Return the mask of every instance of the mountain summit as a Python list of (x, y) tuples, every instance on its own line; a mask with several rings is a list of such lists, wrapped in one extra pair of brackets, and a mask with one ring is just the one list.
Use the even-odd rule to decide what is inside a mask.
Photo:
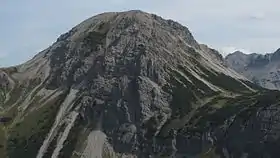
[(25, 157), (32, 158), (54, 158), (63, 157), (67, 158), (118, 157), (240, 157), (246, 155), (250, 157), (265, 155), (272, 156), (277, 152), (277, 137), (267, 136), (269, 132), (273, 133), (275, 129), (270, 127), (278, 127), (277, 123), (265, 122), (265, 119), (275, 121), (278, 113), (265, 114), (269, 108), (278, 110), (278, 92), (265, 90), (255, 85), (234, 71), (226, 67), (221, 55), (216, 51), (198, 43), (187, 28), (172, 20), (166, 20), (158, 16), (140, 11), (103, 13), (86, 20), (58, 38), (52, 46), (41, 52), (28, 62), (18, 66), (0, 69), (1, 98), (1, 113), (6, 120), (0, 129), (0, 157), (19, 158)]

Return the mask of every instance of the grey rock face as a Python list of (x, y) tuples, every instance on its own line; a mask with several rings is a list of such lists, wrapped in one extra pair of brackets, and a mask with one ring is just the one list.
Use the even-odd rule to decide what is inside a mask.
[[(83, 114), (92, 124), (92, 129), (100, 129), (108, 136), (108, 140), (116, 153), (129, 153), (140, 157), (159, 156), (175, 156), (177, 152), (177, 129), (163, 127), (175, 118), (184, 116), (193, 108), (191, 104), (198, 102), (204, 97), (214, 95), (213, 91), (222, 92), (227, 89), (221, 85), (211, 83), (201, 74), (210, 75), (222, 73), (235, 82), (243, 86), (242, 80), (235, 74), (231, 74), (224, 66), (220, 55), (216, 51), (196, 42), (187, 28), (171, 20), (165, 20), (158, 16), (149, 14), (139, 11), (131, 11), (120, 13), (105, 13), (92, 18), (82, 23), (64, 35), (62, 35), (50, 50), (46, 52), (45, 56), (50, 58), (51, 73), (46, 83), (47, 89), (68, 88), (76, 88), (80, 90), (83, 96), (82, 107), (86, 107)], [(190, 98), (182, 96), (185, 92), (189, 93)], [(251, 92), (250, 88), (244, 86), (245, 91)]]
[(272, 89), (280, 89), (280, 74), (279, 67), (280, 69), (279, 60), (279, 50), (278, 50), (274, 53), (264, 55), (258, 54), (250, 54), (248, 55), (241, 52), (236, 52), (227, 56), (225, 59), (227, 63), (227, 65), (239, 73), (243, 75), (255, 83), (265, 88)]
[(0, 72), (0, 82), (1, 80), (0, 85), (1, 89), (8, 89), (10, 85), (9, 78), (8, 80), (8, 75), (4, 72)]

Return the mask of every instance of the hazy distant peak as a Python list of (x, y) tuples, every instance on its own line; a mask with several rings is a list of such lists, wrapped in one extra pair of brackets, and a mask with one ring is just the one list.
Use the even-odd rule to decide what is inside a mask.
[(235, 52), (231, 54), (230, 54), (225, 58), (227, 65), (239, 73), (258, 84), (266, 88), (273, 89), (279, 89), (280, 91), (280, 70), (279, 72), (280, 66), (280, 49), (278, 49), (273, 53), (261, 54), (255, 53), (249, 54), (245, 54), (241, 52)]

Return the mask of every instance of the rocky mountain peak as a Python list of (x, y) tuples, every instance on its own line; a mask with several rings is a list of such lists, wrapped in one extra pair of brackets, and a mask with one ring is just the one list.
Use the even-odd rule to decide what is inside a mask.
[(239, 73), (258, 84), (266, 88), (273, 89), (278, 89), (280, 88), (279, 75), (279, 67), (280, 69), (279, 60), (280, 60), (279, 55), (279, 49), (274, 52), (275, 53), (262, 54), (252, 53), (254, 54), (234, 53), (229, 55), (225, 58), (227, 65)]
[[(173, 67), (184, 63), (189, 60), (183, 57), (192, 58), (200, 57), (202, 62), (219, 71), (223, 72), (228, 71), (224, 69), (220, 54), (216, 51), (207, 47), (201, 47), (195, 40), (187, 28), (171, 20), (166, 20), (156, 15), (145, 13), (141, 11), (127, 11), (129, 12), (111, 13), (104, 13), (93, 17), (83, 22), (75, 27), (70, 31), (60, 37), (54, 45), (45, 51), (45, 56), (49, 56), (51, 68), (50, 78), (48, 81), (49, 88), (57, 88), (60, 84), (72, 85), (73, 82), (80, 85), (85, 78), (86, 74), (94, 74), (89, 72), (92, 67), (88, 65), (95, 65), (98, 70), (94, 71), (96, 75), (103, 73), (108, 72), (108, 69), (114, 68), (118, 64), (128, 64), (126, 60), (130, 60), (137, 57), (143, 62), (159, 61), (161, 69), (166, 65)], [(236, 73), (232, 72), (227, 74), (236, 76), (234, 77), (243, 78)], [(120, 57), (126, 55), (125, 59)], [(166, 60), (171, 58), (174, 60)], [(57, 79), (59, 75), (61, 78)], [(208, 61), (210, 58), (211, 62)]]
[[(198, 43), (186, 27), (172, 20), (167, 20), (156, 15), (134, 10), (135, 11), (105, 13), (97, 15), (86, 20), (58, 38), (54, 44), (24, 64), (9, 68), (5, 68), (0, 72), (1, 104), (3, 115), (12, 118), (5, 128), (0, 128), (0, 143), (4, 146), (3, 151), (0, 147), (0, 157), (18, 158), (23, 156), (41, 158), (50, 157), (54, 158), (63, 157), (71, 158), (84, 157), (88, 158), (99, 157), (194, 157), (211, 154), (223, 156), (228, 155), (252, 154), (254, 151), (242, 144), (253, 142), (257, 149), (259, 141), (266, 139), (259, 135), (247, 134), (251, 132), (252, 124), (258, 124), (263, 117), (256, 114), (266, 113), (260, 107), (264, 106), (275, 105), (277, 93), (270, 93), (255, 85), (234, 71), (225, 66), (220, 54), (215, 50)], [(259, 129), (264, 126), (256, 126), (253, 131), (266, 131)], [(240, 138), (240, 143), (235, 143), (236, 135)], [(265, 115), (270, 119), (276, 117)]]
[(232, 52), (234, 53), (229, 54), (230, 56), (233, 55), (247, 55), (241, 51), (237, 50), (239, 51)]
[(241, 51), (238, 50), (232, 53), (233, 54), (245, 54)]
[(243, 59), (247, 57), (249, 55), (247, 54), (246, 54), (241, 51), (235, 51), (235, 52), (228, 54), (225, 58), (225, 59), (230, 58), (236, 58)]
[(272, 62), (275, 61), (275, 62), (279, 62), (280, 58), (280, 48), (278, 49), (274, 52), (275, 53), (270, 54), (270, 58)]
[(58, 37), (58, 41), (66, 39), (72, 41), (74, 41), (83, 38), (93, 31), (110, 36), (114, 35), (118, 36), (124, 31), (132, 33), (140, 32), (144, 34), (148, 37), (156, 36), (156, 33), (161, 31), (161, 29), (166, 29), (166, 31), (169, 31), (175, 35), (180, 35), (184, 39), (191, 45), (198, 47), (197, 43), (190, 32), (187, 28), (172, 20), (165, 20), (159, 16), (152, 14), (147, 13), (139, 10), (131, 10), (133, 11), (119, 12), (113, 12), (103, 13), (95, 16), (84, 21), (65, 34), (63, 34), (59, 39)]

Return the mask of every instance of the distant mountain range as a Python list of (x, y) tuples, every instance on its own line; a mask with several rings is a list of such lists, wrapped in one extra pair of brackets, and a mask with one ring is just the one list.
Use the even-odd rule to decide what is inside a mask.
[(276, 89), (280, 90), (280, 49), (279, 49), (273, 53), (263, 55), (254, 53), (252, 54), (245, 54), (239, 51), (237, 51), (233, 53), (226, 56), (225, 60), (227, 65), (233, 69), (237, 72), (249, 79), (255, 83), (263, 87), (270, 89)]

